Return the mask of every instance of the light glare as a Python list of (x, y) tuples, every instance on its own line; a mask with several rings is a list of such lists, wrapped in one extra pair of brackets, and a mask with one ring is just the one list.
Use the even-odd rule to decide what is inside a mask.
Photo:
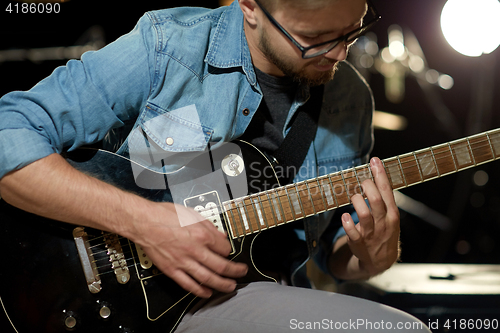
[(441, 17), (441, 27), (444, 35), (449, 44), (458, 52), (467, 56), (475, 57), (493, 52), (500, 44), (500, 24), (498, 18), (500, 15), (500, 2), (497, 0), (477, 0), (473, 1), (467, 0), (449, 0), (444, 6)]

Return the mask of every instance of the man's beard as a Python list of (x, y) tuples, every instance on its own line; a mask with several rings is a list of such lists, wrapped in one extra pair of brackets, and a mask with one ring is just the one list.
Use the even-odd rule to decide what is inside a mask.
[[(332, 80), (338, 67), (338, 62), (336, 62), (332, 69), (322, 72), (318, 70), (317, 75), (312, 75), (306, 72), (306, 66), (298, 70), (289, 62), (278, 55), (276, 51), (272, 48), (265, 31), (262, 32), (259, 45), (260, 43), (261, 50), (269, 61), (270, 61), (288, 77), (292, 79), (296, 82), (303, 83), (309, 86), (316, 86), (327, 83)], [(317, 63), (320, 65), (327, 65), (333, 63), (329, 59), (323, 58)]]

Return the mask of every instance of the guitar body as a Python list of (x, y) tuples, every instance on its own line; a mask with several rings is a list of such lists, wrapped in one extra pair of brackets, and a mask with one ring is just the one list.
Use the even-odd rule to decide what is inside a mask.
[[(1, 330), (24, 333), (39, 332), (55, 333), (72, 331), (77, 332), (167, 332), (173, 329), (186, 311), (196, 302), (196, 298), (156, 269), (138, 247), (127, 239), (119, 239), (114, 235), (105, 235), (99, 230), (84, 228), (43, 218), (15, 208), (0, 199), (1, 243), (4, 267), (0, 273), (0, 294), (3, 308), (13, 328)], [(233, 195), (248, 195), (248, 178), (254, 181), (265, 181), (271, 185), (276, 183), (277, 179), (268, 179), (254, 167), (247, 166), (246, 161), (258, 162), (262, 166), (270, 166), (264, 156), (247, 143), (239, 142), (225, 145), (221, 148), (203, 153), (181, 169), (168, 175), (155, 173), (139, 166), (124, 158), (105, 151), (85, 149), (80, 151), (77, 157), (68, 157), (69, 162), (83, 172), (154, 201), (182, 201), (177, 203), (199, 208), (209, 202), (216, 204), (219, 208), (215, 224), (231, 234), (226, 220), (220, 210), (220, 203), (233, 198)], [(251, 248), (255, 234), (230, 240), (233, 250), (230, 259), (248, 263), (251, 271), (240, 283), (270, 279), (258, 271), (252, 264)], [(233, 169), (227, 170), (228, 162), (232, 163)], [(238, 163), (244, 161), (246, 167), (242, 168)], [(225, 162), (227, 174), (221, 167)], [(83, 252), (81, 244), (86, 244)]]

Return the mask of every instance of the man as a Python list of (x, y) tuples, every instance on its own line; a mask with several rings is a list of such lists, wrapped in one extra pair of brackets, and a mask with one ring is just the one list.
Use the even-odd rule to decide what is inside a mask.
[[(110, 129), (131, 125), (132, 132), (117, 152), (126, 156), (142, 155), (137, 143), (146, 140), (149, 148), (163, 153), (204, 150), (209, 142), (220, 143), (243, 137), (272, 152), (288, 133), (295, 112), (309, 97), (309, 86), (326, 85), (316, 136), (306, 156), (307, 174), (304, 178), (365, 162), (372, 146), (371, 115), (373, 104), (369, 89), (345, 60), (349, 46), (365, 27), (363, 20), (368, 7), (365, 0), (240, 0), (227, 7), (214, 10), (182, 8), (149, 13), (142, 18), (134, 30), (98, 52), (90, 52), (60, 68), (30, 91), (7, 94), (0, 102), (0, 196), (12, 205), (49, 218), (117, 233), (141, 245), (158, 268), (185, 289), (202, 298), (178, 325), (177, 331), (230, 332), (279, 332), (303, 327), (296, 321), (330, 319), (341, 322), (363, 318), (374, 321), (415, 321), (411, 317), (394, 310), (343, 296), (271, 283), (254, 283), (238, 287), (235, 280), (247, 273), (247, 265), (226, 260), (231, 248), (227, 238), (207, 221), (180, 226), (179, 217), (195, 222), (200, 218), (193, 210), (168, 203), (154, 203), (75, 171), (59, 154), (63, 150), (103, 140)], [(388, 179), (379, 160), (374, 158), (370, 163), (374, 179), (362, 182), (369, 206), (359, 194), (350, 198), (360, 222), (356, 224), (349, 213), (342, 214), (342, 229), (330, 222), (332, 214), (313, 216), (292, 231), (304, 247), (302, 262), (291, 260), (282, 282), (305, 287), (304, 260), (314, 257), (323, 269), (339, 279), (366, 279), (389, 268), (398, 258), (399, 217)], [(168, 157), (160, 168), (166, 171), (178, 166), (168, 165)], [(262, 312), (258, 302), (266, 302), (266, 311)]]

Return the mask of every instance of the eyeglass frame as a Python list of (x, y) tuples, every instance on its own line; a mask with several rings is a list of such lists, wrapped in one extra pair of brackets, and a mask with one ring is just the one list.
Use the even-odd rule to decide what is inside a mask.
[[(324, 42), (316, 44), (306, 47), (303, 46), (283, 28), (265, 8), (256, 0), (254, 0), (255, 2), (264, 13), (271, 23), (279, 30), (301, 51), (303, 59), (309, 59), (325, 54), (329, 52), (337, 46), (340, 42), (344, 41), (348, 41), (350, 36), (355, 35), (360, 31), (366, 29), (355, 38), (361, 37), (365, 33), (376, 23), (381, 19), (381, 17), (376, 9), (373, 5), (370, 0), (367, 0), (368, 10), (375, 16), (369, 22), (352, 31), (351, 31), (344, 35), (334, 39)], [(332, 44), (332, 46), (323, 50), (316, 54), (310, 56), (306, 56), (307, 51), (328, 44)]]

